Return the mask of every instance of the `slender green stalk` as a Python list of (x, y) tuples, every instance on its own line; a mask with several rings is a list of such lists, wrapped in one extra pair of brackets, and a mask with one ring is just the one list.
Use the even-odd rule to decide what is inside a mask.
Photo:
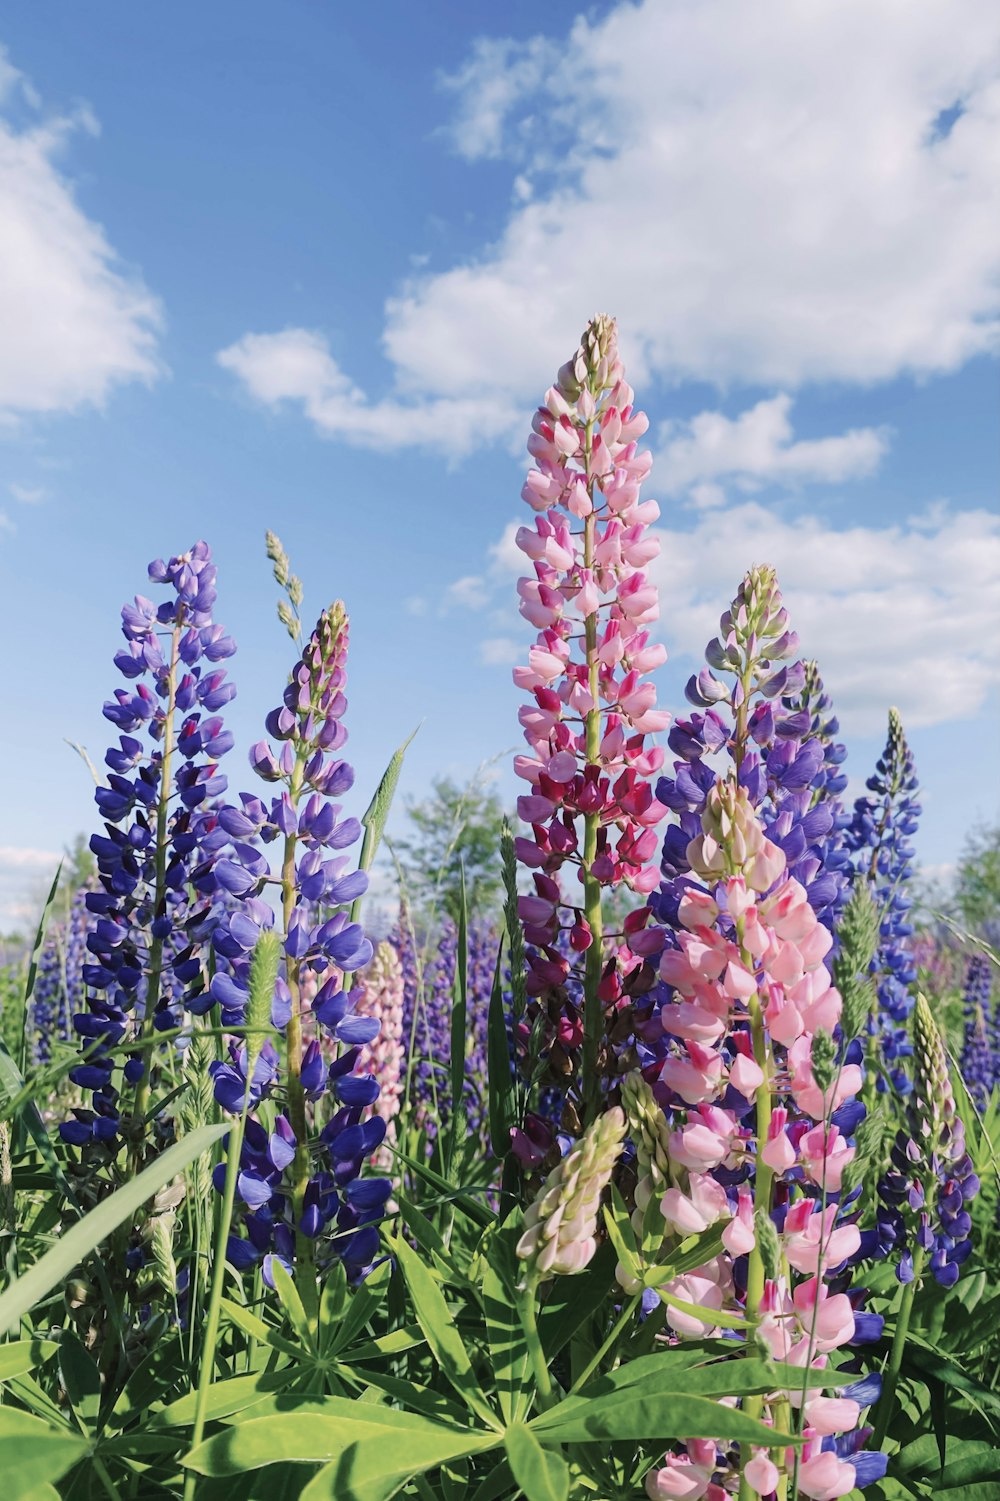
[[(603, 918), (601, 885), (591, 872), (597, 853), (600, 813), (585, 814), (583, 860), (584, 915), (593, 939), (586, 955), (584, 982), (584, 1034), (581, 1065), (582, 1127), (586, 1127), (601, 1111), (601, 1096), (598, 1063), (604, 1027), (603, 1008), (599, 993), (603, 964)], [(594, 611), (584, 622), (585, 652), (588, 665), (588, 687), (593, 706), (585, 718), (585, 752), (587, 765), (599, 765), (601, 737), (601, 714), (599, 700), (599, 660), (597, 654), (598, 615)], [(589, 570), (593, 567), (596, 521), (593, 509), (584, 522), (584, 566)], [(592, 424), (587, 424), (585, 443), (588, 465), (592, 440)]]
[[(206, 1407), (213, 1374), (221, 1311), (221, 1300), (225, 1277), (226, 1253), (233, 1214), (245, 1126), (249, 1109), (250, 1085), (248, 1068), (247, 1086), (242, 1110), (229, 1137), (226, 1173), (212, 1272), (212, 1281), (203, 1336), (191, 1447), (195, 1447), (202, 1441), (206, 1420)], [(188, 1470), (185, 1478), (183, 1501), (193, 1501), (197, 1482), (196, 1471)]]
[[(168, 674), (168, 698), (165, 716), (159, 792), (156, 816), (155, 879), (152, 909), (158, 915), (166, 894), (166, 874), (168, 851), (167, 828), (171, 790), (171, 767), (176, 735), (175, 722), (177, 674), (183, 618), (182, 610), (171, 634), (170, 664)], [(143, 1121), (148, 1109), (152, 1060), (150, 1056), (144, 1060), (144, 1071), (136, 1089), (132, 1122), (132, 1139), (129, 1150), (130, 1170), (133, 1175), (140, 1170), (144, 1142)], [(139, 1040), (146, 1043), (152, 1035), (163, 970), (163, 937), (156, 937), (150, 945), (150, 967)]]
[(517, 1305), (536, 1387), (539, 1407), (544, 1410), (550, 1408), (557, 1399), (539, 1334), (535, 1309), (535, 1302), (537, 1283), (533, 1280), (517, 1294)]
[(883, 1375), (883, 1388), (877, 1405), (878, 1417), (872, 1447), (877, 1450), (882, 1447), (895, 1407), (895, 1396), (898, 1385), (901, 1365), (909, 1329), (915, 1295), (919, 1285), (925, 1258), (925, 1251), (917, 1245), (913, 1259), (913, 1279), (904, 1287), (888, 1362)]
[(608, 1335), (590, 1361), (574, 1382), (568, 1395), (575, 1395), (583, 1387), (624, 1333), (641, 1302), (641, 1294), (637, 1294), (626, 1303)]

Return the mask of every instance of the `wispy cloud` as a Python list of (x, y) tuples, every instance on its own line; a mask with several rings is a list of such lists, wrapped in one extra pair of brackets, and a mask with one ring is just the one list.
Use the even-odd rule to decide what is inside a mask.
[[(994, 59), (1000, 12), (975, 0), (911, 7), (902, 26), (896, 0), (842, 1), (647, 0), (615, 5), (599, 21), (577, 17), (565, 35), (481, 39), (446, 83), (456, 104), (448, 139), (466, 160), (509, 158), (513, 201), (496, 240), (441, 274), (417, 274), (386, 303), (383, 345), (391, 371), (389, 396), (370, 398), (353, 384), (316, 333), (247, 334), (220, 359), (263, 402), (297, 401), (318, 430), (365, 447), (429, 446), (457, 455), (507, 433), (538, 388), (539, 372), (557, 368), (589, 314), (603, 308), (618, 314), (632, 374), (791, 391), (818, 379), (868, 383), (903, 374), (952, 371), (976, 354), (997, 348), (1000, 322), (1000, 96)], [(781, 436), (789, 395), (753, 411), (728, 439), (741, 445), (771, 422), (776, 434), (770, 453), (786, 478), (849, 473), (877, 462), (884, 437), (866, 428), (806, 445)], [(706, 457), (707, 423), (676, 466)], [(718, 496), (703, 487), (694, 502), (718, 504)]]
[[(845, 727), (855, 734), (878, 732), (892, 703), (912, 727), (972, 718), (1000, 683), (1000, 664), (994, 647), (1000, 627), (1000, 517), (984, 511), (951, 511), (941, 506), (902, 525), (835, 527), (810, 514), (783, 516), (750, 499), (699, 516), (692, 528), (658, 527), (663, 550), (651, 570), (661, 589), (660, 633), (672, 653), (698, 661), (745, 569), (755, 562), (773, 562), (804, 655), (816, 658)], [(493, 560), (511, 576), (525, 569), (514, 541), (517, 523), (511, 523), (492, 551)], [(499, 651), (487, 660), (503, 661)]]
[[(96, 134), (97, 126), (89, 112), (79, 107), (71, 116), (42, 115), (37, 94), (0, 51), (0, 328), (0, 416), (10, 420), (36, 413), (71, 410), (85, 404), (102, 404), (115, 385), (132, 380), (151, 381), (158, 373), (157, 336), (161, 323), (161, 308), (138, 275), (123, 268), (103, 228), (85, 216), (75, 199), (72, 184), (60, 168), (58, 160), (75, 134)], [(3, 107), (18, 95), (37, 118), (31, 127), (19, 130), (3, 114)]]

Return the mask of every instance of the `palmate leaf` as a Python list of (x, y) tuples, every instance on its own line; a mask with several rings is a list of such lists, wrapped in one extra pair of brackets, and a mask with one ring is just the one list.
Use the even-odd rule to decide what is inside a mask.
[[(285, 1367), (279, 1370), (234, 1377), (215, 1382), (210, 1386), (205, 1415), (206, 1422), (224, 1420), (253, 1406), (272, 1394), (287, 1391), (301, 1374), (297, 1367)], [(149, 1419), (149, 1426), (155, 1429), (190, 1426), (194, 1420), (198, 1393), (192, 1391), (172, 1402)]]
[[(403, 1470), (413, 1461), (407, 1477), (424, 1468), (418, 1454), (437, 1449), (442, 1455), (431, 1463), (470, 1454), (499, 1444), (500, 1435), (438, 1422), (399, 1409), (346, 1398), (327, 1397), (318, 1410), (315, 1398), (297, 1404), (289, 1398), (289, 1411), (246, 1419), (200, 1444), (181, 1460), (186, 1467), (207, 1476), (235, 1475), (277, 1462), (328, 1464), (342, 1457), (358, 1442), (371, 1441), (388, 1468), (395, 1463)], [(301, 1405), (308, 1409), (307, 1421), (296, 1408)]]
[(482, 1281), (482, 1297), (492, 1366), (502, 1415), (507, 1423), (514, 1422), (529, 1409), (531, 1392), (528, 1380), (530, 1359), (518, 1310), (516, 1287), (519, 1269), (514, 1252), (518, 1230), (512, 1227), (490, 1237), (486, 1248), (487, 1262)]
[(504, 1443), (512, 1474), (528, 1501), (567, 1501), (569, 1490), (569, 1469), (561, 1454), (554, 1450), (543, 1448), (529, 1427), (522, 1424), (514, 1424), (505, 1432)]
[(60, 1430), (29, 1414), (3, 1406), (0, 1410), (0, 1465), (5, 1501), (26, 1501), (37, 1488), (60, 1478), (80, 1459), (87, 1449), (86, 1440), (65, 1429)]
[(690, 1390), (651, 1392), (646, 1384), (638, 1391), (631, 1386), (595, 1399), (584, 1397), (572, 1398), (531, 1420), (530, 1428), (540, 1440), (559, 1443), (630, 1440), (664, 1443), (679, 1438), (717, 1437), (723, 1428), (728, 1439), (768, 1446), (800, 1444), (801, 1439), (778, 1432), (739, 1411), (720, 1408), (719, 1403), (704, 1396), (690, 1395)]
[(51, 1358), (58, 1348), (57, 1344), (49, 1340), (30, 1338), (11, 1343), (0, 1345), (0, 1382), (13, 1379), (33, 1370)]
[(50, 1251), (0, 1295), (0, 1331), (13, 1327), (43, 1298), (55, 1287), (62, 1284), (77, 1267), (123, 1223), (130, 1218), (165, 1185), (230, 1129), (227, 1122), (202, 1127), (186, 1136), (167, 1149), (157, 1160), (68, 1229)]
[(410, 1479), (449, 1462), (463, 1459), (499, 1446), (500, 1434), (468, 1430), (463, 1435), (450, 1430), (436, 1430), (428, 1423), (422, 1432), (411, 1431), (397, 1436), (390, 1445), (387, 1434), (375, 1436), (355, 1436), (333, 1462), (326, 1465), (302, 1491), (300, 1501), (387, 1501)]
[(497, 1427), (497, 1420), (479, 1387), (466, 1349), (440, 1288), (421, 1260), (403, 1239), (399, 1238), (393, 1244), (413, 1305), (414, 1312), (427, 1341), (429, 1347), (443, 1374), (472, 1412), (489, 1426)]

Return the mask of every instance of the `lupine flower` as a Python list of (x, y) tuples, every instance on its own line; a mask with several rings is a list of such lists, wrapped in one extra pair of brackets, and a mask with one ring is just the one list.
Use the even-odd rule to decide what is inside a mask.
[(662, 858), (663, 885), (652, 903), (657, 916), (671, 925), (687, 882), (687, 844), (697, 835), (706, 797), (717, 778), (709, 758), (725, 750), (770, 839), (784, 852), (789, 873), (804, 886), (811, 906), (831, 932), (843, 904), (849, 863), (840, 848), (842, 816), (839, 794), (847, 781), (839, 769), (846, 753), (833, 739), (838, 727), (814, 663), (792, 661), (798, 642), (789, 624), (773, 568), (763, 566), (750, 569), (720, 623), (720, 633), (705, 649), (709, 666), (688, 681), (685, 696), (702, 711), (675, 723), (667, 740), (676, 757), (673, 776), (660, 779), (656, 796), (679, 816), (665, 834)]
[(32, 1055), (37, 1065), (51, 1061), (53, 1041), (69, 1042), (74, 1038), (73, 1017), (86, 1003), (83, 969), (88, 960), (86, 942), (96, 920), (87, 910), (86, 898), (93, 885), (89, 883), (73, 893), (66, 920), (51, 923), (39, 958), (31, 1010)]
[[(386, 1122), (386, 1142), (396, 1142), (396, 1121), (402, 1100), (405, 1053), (404, 1036), (404, 983), (402, 966), (398, 953), (390, 942), (384, 941), (375, 948), (374, 957), (362, 976), (355, 1011), (358, 1016), (371, 1018), (378, 1022), (379, 1032), (367, 1048), (358, 1070), (374, 1075), (379, 1084), (379, 1095), (371, 1109)], [(378, 1165), (388, 1168), (389, 1156), (381, 1156)]]
[(536, 1278), (546, 1279), (556, 1274), (571, 1275), (585, 1270), (596, 1250), (601, 1198), (611, 1179), (612, 1172), (621, 1153), (626, 1127), (625, 1116), (620, 1107), (613, 1107), (588, 1127), (549, 1175), (524, 1216), (524, 1230), (517, 1245), (517, 1256), (526, 1263), (523, 1276), (527, 1284)]
[[(99, 887), (84, 898), (94, 922), (86, 937), (88, 960), (81, 973), (88, 996), (73, 1020), (86, 1054), (69, 1079), (91, 1095), (93, 1109), (79, 1109), (59, 1128), (64, 1140), (79, 1146), (117, 1144), (123, 1127), (120, 1102), (123, 1089), (134, 1093), (133, 1119), (138, 1130), (149, 1096), (154, 1053), (135, 1051), (123, 1065), (108, 1050), (134, 1038), (149, 1041), (155, 1031), (180, 1026), (185, 1012), (202, 1013), (211, 1005), (205, 970), (209, 938), (218, 916), (215, 862), (224, 835), (218, 826), (214, 805), (227, 786), (216, 762), (233, 744), (218, 713), (236, 693), (219, 664), (233, 654), (236, 645), (213, 620), (216, 572), (208, 545), (198, 541), (187, 553), (149, 565), (149, 578), (172, 591), (159, 606), (141, 595), (121, 610), (125, 646), (114, 659), (129, 687), (117, 689), (103, 711), (121, 735), (107, 753), (108, 780), (94, 795), (105, 822), (105, 833), (93, 836), (90, 846), (97, 859)], [(140, 1161), (148, 1140), (132, 1135), (133, 1168)]]
[[(432, 1142), (451, 1116), (449, 1102), (452, 1019), (458, 963), (458, 931), (450, 919), (444, 922), (429, 963), (418, 963), (413, 934), (404, 908), (393, 940), (399, 955), (403, 981), (403, 1045), (410, 1055), (405, 1059), (406, 1087), (414, 1120)], [(467, 998), (464, 1108), (469, 1131), (481, 1137), (485, 1131), (487, 1112), (487, 1047), (488, 1015), (498, 943), (496, 932), (487, 924), (474, 923), (469, 927), (467, 942)]]
[[(649, 637), (658, 613), (657, 589), (644, 571), (660, 548), (649, 527), (659, 514), (656, 503), (639, 497), (652, 457), (637, 448), (648, 419), (636, 410), (618, 353), (616, 323), (602, 315), (589, 323), (575, 357), (563, 367), (535, 417), (527, 448), (535, 461), (521, 494), (536, 514), (534, 524), (519, 529), (516, 543), (533, 563), (533, 574), (519, 581), (520, 613), (540, 634), (513, 680), (529, 697), (519, 716), (529, 749), (514, 765), (530, 789), (518, 799), (518, 815), (531, 831), (516, 841), (517, 857), (532, 873), (534, 890), (519, 901), (528, 955), (527, 987), (534, 1019), (557, 1058), (551, 1079), (584, 1100), (585, 1118), (600, 1110), (600, 1071), (616, 1072), (614, 1051), (605, 1040), (648, 975), (651, 935), (645, 932), (647, 909), (632, 913), (623, 933), (604, 935), (602, 896), (623, 886), (643, 896), (655, 886), (656, 827), (667, 811), (654, 797), (649, 779), (662, 765), (662, 751), (647, 745), (647, 736), (666, 728), (670, 715), (655, 707), (655, 688), (647, 675), (665, 660), (665, 649)], [(568, 954), (558, 941), (568, 935)]]
[(892, 1148), (889, 1168), (879, 1185), (878, 1240), (883, 1255), (898, 1258), (897, 1274), (903, 1283), (912, 1281), (925, 1260), (938, 1284), (953, 1287), (971, 1250), (971, 1217), (967, 1207), (980, 1188), (965, 1146), (964, 1127), (956, 1112), (944, 1045), (927, 1000), (918, 992), (914, 1014), (914, 1088), (908, 1104), (908, 1130), (900, 1131)]
[[(379, 1019), (358, 1013), (359, 989), (346, 990), (343, 977), (366, 969), (374, 949), (348, 910), (367, 888), (367, 877), (342, 853), (358, 840), (362, 828), (331, 801), (353, 785), (353, 769), (336, 755), (348, 737), (344, 723), (348, 623), (340, 603), (323, 612), (294, 667), (281, 705), (267, 716), (267, 730), (281, 750), (262, 740), (251, 749), (250, 762), (263, 781), (281, 788), (268, 802), (246, 792), (218, 815), (230, 846), (217, 868), (219, 880), (235, 900), (235, 911), (217, 927), (213, 942), (223, 966), (211, 982), (225, 1025), (238, 1025), (246, 1014), (251, 956), (262, 928), (271, 926), (275, 915), (260, 895), (271, 869), (260, 845), (281, 842), (280, 896), (285, 962), (275, 988), (271, 1024), (285, 1032), (287, 1067), (282, 1081), (276, 1053), (265, 1048), (250, 1073), (246, 1047), (232, 1047), (230, 1063), (215, 1065), (215, 1097), (230, 1112), (241, 1108), (248, 1088), (251, 1106), (281, 1088), (287, 1102), (269, 1132), (254, 1119), (248, 1122), (238, 1185), (248, 1239), (233, 1236), (229, 1257), (241, 1267), (263, 1258), (267, 1278), (272, 1258), (320, 1265), (337, 1256), (353, 1278), (365, 1275), (378, 1249), (377, 1221), (392, 1188), (388, 1178), (362, 1176), (362, 1169), (385, 1139), (386, 1123), (380, 1114), (365, 1115), (379, 1098), (379, 1080), (363, 1069), (363, 1050), (379, 1036)], [(327, 1066), (318, 1028), (339, 1046), (334, 1061)], [(323, 1099), (331, 1111), (320, 1130), (316, 1105)], [(316, 989), (307, 983), (312, 972), (323, 980)]]
[(878, 1005), (869, 1025), (884, 1078), (877, 1081), (883, 1090), (888, 1080), (901, 1096), (911, 1089), (906, 1062), (912, 1051), (905, 1026), (913, 1007), (912, 988), (916, 979), (916, 967), (910, 941), (914, 930), (908, 915), (913, 902), (909, 890), (913, 874), (914, 849), (910, 841), (917, 828), (921, 808), (917, 799), (918, 786), (912, 758), (898, 713), (890, 709), (888, 742), (867, 785), (870, 794), (857, 800), (845, 836), (846, 847), (853, 853), (857, 877), (870, 882), (881, 919), (879, 946), (871, 967), (876, 982)]
[(967, 969), (964, 996), (965, 1027), (961, 1065), (962, 1076), (973, 1102), (981, 1114), (985, 1112), (995, 1085), (1000, 1081), (1000, 1058), (996, 1050), (996, 1028), (991, 1004), (992, 966), (985, 956), (977, 954), (970, 958)]
[[(833, 1042), (843, 1008), (824, 961), (834, 942), (781, 848), (764, 830), (746, 785), (716, 779), (706, 795), (697, 831), (682, 852), (686, 876), (676, 901), (674, 930), (659, 962), (664, 991), (657, 1017), (667, 1049), (649, 1047), (644, 1071), (670, 1120), (657, 1174), (667, 1182), (660, 1201), (667, 1253), (685, 1237), (718, 1228), (720, 1253), (658, 1288), (674, 1335), (699, 1338), (716, 1331), (715, 1313), (742, 1309), (776, 1359), (805, 1365), (855, 1341), (859, 1329), (853, 1302), (835, 1280), (861, 1249), (862, 1238), (843, 1185), (855, 1152), (853, 1133), (864, 1111), (854, 1099), (863, 1081), (856, 1050)], [(646, 1482), (650, 1496), (724, 1493), (729, 1481), (728, 1451), (706, 1441), (674, 1455)], [(813, 1396), (807, 1401), (805, 1436), (831, 1434), (856, 1424), (859, 1408)], [(633, 1127), (639, 1182), (648, 1175), (649, 1143), (663, 1140), (664, 1125)], [(763, 1483), (789, 1459), (765, 1452), (742, 1456), (742, 1464)], [(776, 1391), (771, 1401), (799, 1403), (801, 1393)], [(639, 1290), (631, 1274), (619, 1271), (627, 1291)], [(625, 1098), (633, 1107), (639, 1095), (630, 1083)]]

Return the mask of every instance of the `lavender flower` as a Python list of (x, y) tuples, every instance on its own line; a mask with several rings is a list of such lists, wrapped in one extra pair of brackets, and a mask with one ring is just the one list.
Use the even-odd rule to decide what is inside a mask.
[[(361, 990), (348, 990), (344, 979), (368, 966), (374, 950), (349, 908), (367, 889), (367, 877), (342, 853), (360, 838), (361, 825), (330, 800), (351, 789), (355, 773), (337, 753), (348, 737), (344, 723), (348, 621), (340, 602), (323, 611), (292, 672), (280, 706), (267, 715), (267, 730), (280, 749), (263, 740), (252, 748), (250, 760), (261, 779), (281, 789), (267, 802), (249, 793), (218, 813), (230, 845), (218, 865), (218, 880), (234, 899), (235, 911), (217, 928), (213, 941), (221, 966), (210, 987), (227, 1026), (242, 1023), (248, 1002), (250, 957), (262, 929), (272, 925), (275, 915), (261, 895), (266, 880), (278, 881), (285, 960), (272, 998), (272, 1024), (285, 1032), (285, 1073), (279, 1076), (277, 1055), (265, 1048), (247, 1080), (247, 1049), (233, 1046), (229, 1063), (214, 1066), (216, 1098), (230, 1112), (240, 1109), (249, 1086), (251, 1105), (280, 1090), (283, 1106), (270, 1132), (257, 1120), (248, 1122), (238, 1185), (247, 1240), (235, 1236), (229, 1252), (238, 1267), (263, 1259), (266, 1278), (274, 1255), (286, 1264), (323, 1266), (338, 1256), (353, 1277), (364, 1275), (378, 1250), (377, 1220), (392, 1188), (389, 1179), (361, 1176), (363, 1166), (385, 1139), (386, 1121), (378, 1114), (363, 1118), (379, 1096), (379, 1081), (364, 1070), (363, 1048), (379, 1036), (379, 1019), (357, 1013)], [(280, 875), (275, 879), (261, 845), (280, 847)], [(322, 1126), (317, 1102), (329, 1113)]]
[(1000, 1059), (998, 1055), (995, 1019), (991, 1011), (992, 967), (986, 956), (976, 954), (969, 960), (964, 991), (965, 1026), (961, 1066), (962, 1076), (974, 1104), (981, 1114), (985, 1112), (995, 1085), (1000, 1081)]
[(877, 1234), (882, 1254), (898, 1258), (897, 1275), (902, 1283), (914, 1281), (925, 1261), (936, 1281), (944, 1287), (953, 1286), (971, 1250), (971, 1218), (967, 1206), (980, 1187), (965, 1147), (964, 1128), (955, 1108), (944, 1045), (926, 999), (918, 993), (914, 1012), (915, 1066), (914, 1087), (908, 1103), (908, 1129), (899, 1132), (892, 1149), (889, 1168), (880, 1183)]
[(917, 797), (918, 786), (913, 761), (898, 713), (893, 708), (890, 712), (887, 744), (867, 785), (870, 794), (856, 801), (852, 818), (845, 832), (845, 845), (854, 857), (856, 878), (869, 881), (880, 916), (880, 941), (870, 969), (877, 988), (877, 1008), (870, 1020), (870, 1031), (880, 1070), (879, 1089), (884, 1089), (888, 1080), (900, 1095), (907, 1095), (912, 1087), (905, 1061), (913, 1054), (905, 1025), (913, 1008), (912, 988), (918, 975), (910, 941), (914, 931), (908, 915), (913, 901), (908, 889), (913, 875), (914, 849), (910, 841), (916, 830), (921, 809)]
[(216, 572), (208, 545), (198, 541), (187, 553), (149, 565), (149, 578), (172, 591), (159, 605), (140, 595), (122, 610), (123, 647), (114, 660), (126, 682), (104, 706), (104, 714), (121, 733), (107, 753), (108, 780), (94, 795), (106, 825), (89, 843), (98, 863), (98, 887), (84, 899), (93, 921), (85, 940), (88, 961), (81, 968), (87, 998), (73, 1018), (85, 1055), (69, 1078), (91, 1095), (92, 1109), (78, 1109), (60, 1128), (63, 1139), (84, 1149), (94, 1142), (114, 1149), (124, 1131), (121, 1094), (132, 1091), (131, 1169), (138, 1167), (150, 1141), (141, 1124), (148, 1105), (155, 1054), (147, 1046), (131, 1054), (124, 1063), (110, 1051), (126, 1041), (150, 1042), (155, 1031), (179, 1026), (185, 1012), (203, 1012), (211, 1003), (205, 970), (209, 937), (217, 919), (215, 863), (221, 840), (213, 805), (227, 786), (216, 762), (233, 744), (218, 712), (236, 693), (219, 664), (233, 654), (236, 645), (213, 620)]

